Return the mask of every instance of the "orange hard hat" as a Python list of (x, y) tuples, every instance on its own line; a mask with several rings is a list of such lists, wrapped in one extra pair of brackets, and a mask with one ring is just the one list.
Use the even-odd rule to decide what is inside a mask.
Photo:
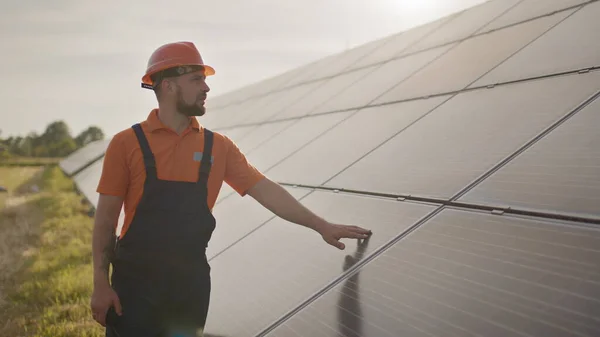
[(200, 54), (195, 45), (191, 42), (176, 42), (163, 45), (156, 49), (152, 54), (149, 59), (146, 72), (142, 78), (142, 87), (147, 88), (152, 88), (154, 84), (150, 76), (158, 72), (173, 68), (179, 67), (183, 70), (178, 71), (179, 74), (185, 74), (186, 70), (199, 68), (203, 69), (206, 76), (215, 75), (215, 69), (205, 64)]

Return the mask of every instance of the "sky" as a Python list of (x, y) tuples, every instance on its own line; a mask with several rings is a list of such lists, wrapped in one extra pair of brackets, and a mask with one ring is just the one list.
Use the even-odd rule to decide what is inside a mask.
[(114, 0), (95, 1), (87, 0), (30, 0), (26, 1), (3, 1), (0, 5), (0, 43), (2, 50), (0, 93), (0, 137), (23, 136), (31, 132), (42, 133), (48, 124), (61, 119), (70, 126), (73, 137), (91, 125), (99, 126), (108, 137), (146, 118), (151, 109), (157, 107), (154, 93), (139, 86), (151, 52), (162, 44), (175, 41), (193, 41), (199, 49), (205, 62), (216, 68), (216, 75), (209, 77), (208, 84), (211, 88), (208, 99), (276, 75), (346, 49), (391, 35), (481, 3), (485, 0), (281, 0), (183, 0), (155, 1), (127, 0), (120, 3)]

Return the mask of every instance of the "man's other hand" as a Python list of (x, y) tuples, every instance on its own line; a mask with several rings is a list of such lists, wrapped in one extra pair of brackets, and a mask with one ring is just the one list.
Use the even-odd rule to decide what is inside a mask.
[(92, 313), (94, 320), (103, 326), (106, 326), (106, 316), (108, 311), (110, 307), (114, 307), (117, 314), (120, 315), (122, 314), (122, 310), (119, 298), (117, 294), (110, 285), (95, 286), (93, 292), (91, 299), (91, 307)]

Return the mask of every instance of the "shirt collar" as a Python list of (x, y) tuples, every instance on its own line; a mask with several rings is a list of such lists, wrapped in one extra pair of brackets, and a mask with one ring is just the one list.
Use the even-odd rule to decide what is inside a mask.
[[(170, 129), (158, 118), (158, 109), (153, 109), (148, 116), (146, 122), (147, 122), (148, 130), (152, 132), (162, 129)], [(189, 127), (199, 132), (200, 128), (199, 123), (195, 117), (189, 117), (191, 122)]]

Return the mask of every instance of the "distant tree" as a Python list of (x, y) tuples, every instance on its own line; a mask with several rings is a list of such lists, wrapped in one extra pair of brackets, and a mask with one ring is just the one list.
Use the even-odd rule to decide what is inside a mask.
[(77, 149), (77, 146), (75, 142), (72, 138), (66, 138), (60, 141), (50, 144), (47, 148), (47, 157), (63, 157), (67, 156)]
[(7, 141), (7, 144), (10, 152), (17, 155), (22, 155), (21, 144), (23, 140), (23, 137), (17, 136), (19, 137), (9, 137)]
[(75, 142), (78, 148), (82, 147), (94, 141), (103, 140), (104, 138), (104, 134), (102, 130), (98, 127), (94, 126), (92, 126), (87, 129), (83, 131), (75, 138)]
[(96, 126), (89, 127), (81, 133), (75, 138), (72, 137), (68, 125), (63, 121), (59, 120), (51, 123), (47, 126), (43, 134), (39, 135), (33, 131), (24, 137), (20, 136), (14, 137), (10, 137), (4, 140), (0, 138), (0, 148), (3, 147), (5, 153), (13, 154), (18, 156), (35, 157), (63, 157), (67, 156), (79, 148), (83, 147), (91, 142), (104, 139), (104, 134), (102, 130)]
[(71, 139), (72, 137), (68, 125), (63, 121), (55, 121), (47, 126), (46, 130), (41, 136), (43, 143), (48, 144), (59, 143), (66, 139)]

